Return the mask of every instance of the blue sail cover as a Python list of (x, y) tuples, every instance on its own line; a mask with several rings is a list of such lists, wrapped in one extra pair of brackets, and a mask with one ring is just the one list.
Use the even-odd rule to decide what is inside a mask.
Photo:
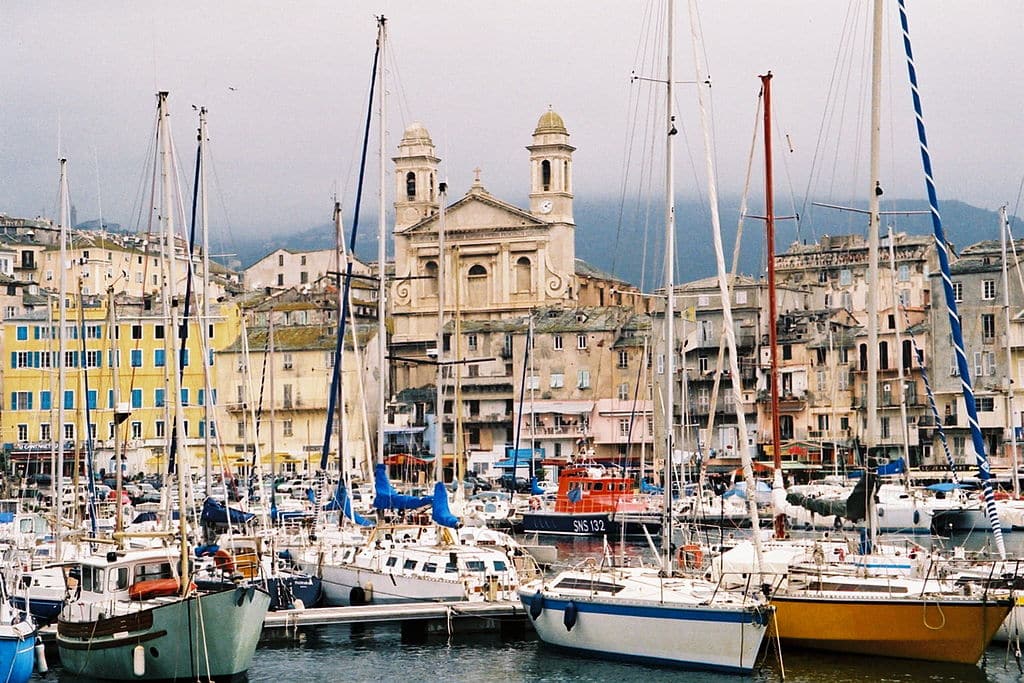
[(536, 476), (533, 477), (532, 476), (530, 481), (531, 485), (531, 495), (543, 495), (546, 491), (540, 487)]
[(378, 510), (388, 509), (395, 510), (406, 510), (419, 508), (429, 505), (434, 501), (431, 497), (423, 497), (400, 494), (392, 487), (387, 475), (386, 466), (382, 463), (377, 463), (374, 470), (375, 496), (373, 503), (374, 508)]
[(206, 524), (243, 524), (253, 519), (254, 515), (249, 513), (227, 507), (211, 498), (207, 498), (204, 503), (201, 515), (201, 523)]
[(446, 489), (442, 482), (436, 482), (432, 502), (432, 516), (434, 523), (450, 528), (459, 528), (461, 524), (457, 517), (451, 513)]
[(905, 472), (905, 462), (902, 457), (901, 457), (879, 466), (876, 471), (880, 475), (887, 475), (900, 474)]
[(375, 526), (374, 522), (361, 516), (358, 512), (354, 511), (351, 498), (348, 494), (347, 489), (340, 481), (332, 498), (323, 508), (326, 511), (331, 511), (342, 510), (345, 516), (357, 524), (364, 527)]

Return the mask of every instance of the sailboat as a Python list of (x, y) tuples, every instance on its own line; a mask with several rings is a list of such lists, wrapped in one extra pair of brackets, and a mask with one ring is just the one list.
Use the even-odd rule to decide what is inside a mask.
[[(270, 601), (270, 595), (254, 586), (199, 592), (191, 581), (186, 514), (180, 514), (178, 534), (168, 533), (171, 544), (165, 548), (135, 550), (119, 548), (80, 559), (80, 576), (76, 596), (64, 605), (57, 626), (57, 643), (63, 667), (76, 675), (117, 680), (155, 680), (229, 678), (244, 673), (250, 666)], [(175, 284), (175, 266), (170, 143), (166, 91), (158, 96), (158, 134), (162, 164), (161, 217), (169, 256), (166, 260), (168, 281)], [(166, 339), (177, 435), (185, 435), (178, 383), (179, 341), (175, 333)], [(179, 509), (185, 511), (186, 463), (179, 455), (178, 476)], [(177, 308), (169, 307), (171, 329), (178, 329)]]
[[(633, 659), (683, 667), (745, 673), (752, 670), (771, 617), (771, 607), (763, 598), (737, 590), (724, 590), (714, 583), (672, 573), (667, 556), (655, 567), (616, 566), (606, 552), (600, 563), (592, 558), (578, 566), (561, 572), (549, 579), (540, 579), (524, 585), (518, 592), (539, 637), (547, 644), (604, 657)], [(669, 2), (667, 20), (668, 29), (666, 145), (666, 349), (666, 377), (673, 378), (673, 264), (674, 256), (673, 109), (673, 4)], [(666, 473), (671, 474), (672, 430), (670, 416), (665, 427)], [(667, 415), (672, 416), (672, 381), (667, 382)], [(663, 491), (671, 491), (669, 475)]]
[[(823, 650), (975, 665), (1010, 610), (1010, 600), (994, 598), (986, 589), (976, 592), (951, 586), (928, 574), (922, 579), (888, 575), (870, 570), (877, 528), (877, 514), (873, 482), (867, 480), (858, 499), (869, 524), (870, 536), (866, 529), (856, 552), (867, 560), (860, 563), (845, 561), (846, 546), (830, 540), (802, 542), (774, 540), (765, 544), (765, 566), (762, 577), (774, 583), (772, 603), (775, 608), (774, 632), (783, 643)], [(875, 0), (873, 44), (869, 282), (878, 282), (879, 158), (882, 1)], [(877, 288), (872, 288), (868, 308), (867, 446), (874, 446), (877, 373)], [(723, 554), (713, 565), (712, 573), (739, 582), (739, 573), (750, 569), (749, 548), (737, 547)]]

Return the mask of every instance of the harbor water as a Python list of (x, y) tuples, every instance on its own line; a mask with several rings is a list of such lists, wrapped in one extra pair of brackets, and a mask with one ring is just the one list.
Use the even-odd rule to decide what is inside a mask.
[[(582, 657), (553, 650), (538, 641), (527, 623), (520, 632), (417, 637), (404, 636), (399, 625), (376, 625), (303, 627), (296, 632), (265, 631), (247, 678), (250, 683), (365, 681), (435, 682), (526, 681), (615, 681), (619, 683), (681, 680), (703, 683), (721, 683), (750, 680), (766, 683), (783, 682), (794, 683), (946, 681), (981, 681), (996, 683), (1024, 680), (1024, 669), (1015, 645), (993, 644), (977, 667), (785, 649), (780, 666), (777, 646), (764, 649), (752, 677), (689, 671)], [(599, 555), (601, 543), (591, 540), (540, 539), (558, 545), (560, 557), (567, 560)], [(32, 680), (68, 682), (85, 680), (61, 669), (53, 652), (50, 674), (34, 676)], [(1024, 532), (1006, 534), (1008, 551), (1018, 556), (1024, 555)], [(978, 534), (945, 541), (949, 544), (962, 542), (975, 549), (991, 541), (990, 535)], [(625, 549), (628, 555), (650, 556), (646, 544), (628, 544)]]

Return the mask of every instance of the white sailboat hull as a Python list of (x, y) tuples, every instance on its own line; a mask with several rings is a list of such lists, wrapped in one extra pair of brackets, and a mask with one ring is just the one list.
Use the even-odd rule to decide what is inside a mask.
[[(354, 604), (386, 604), (416, 602), (459, 601), (468, 599), (466, 588), (461, 581), (448, 581), (420, 576), (403, 575), (347, 566), (323, 565), (320, 570), (325, 604), (329, 606), (346, 606)], [(316, 567), (305, 570), (313, 571)]]

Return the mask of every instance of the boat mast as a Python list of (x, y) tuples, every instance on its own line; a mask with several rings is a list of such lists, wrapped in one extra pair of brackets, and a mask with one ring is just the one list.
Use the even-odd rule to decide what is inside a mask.
[(378, 250), (378, 323), (377, 331), (378, 353), (380, 371), (378, 398), (378, 421), (377, 464), (384, 463), (385, 443), (384, 433), (385, 413), (390, 371), (387, 359), (386, 300), (386, 275), (385, 270), (386, 248), (386, 209), (385, 205), (386, 193), (385, 173), (386, 127), (386, 89), (384, 81), (386, 56), (386, 18), (381, 15), (378, 19), (378, 48), (382, 57), (378, 63), (380, 88), (378, 103), (379, 141)]
[(166, 242), (165, 252), (168, 256), (166, 263), (167, 280), (165, 287), (170, 299), (169, 319), (170, 329), (165, 336), (170, 347), (167, 363), (171, 380), (171, 393), (174, 409), (174, 436), (171, 442), (179, 444), (174, 473), (177, 477), (179, 502), (180, 566), (180, 596), (187, 596), (189, 589), (189, 563), (186, 504), (186, 483), (187, 470), (184, 422), (181, 406), (180, 381), (180, 359), (179, 322), (177, 317), (176, 276), (176, 257), (172, 194), (171, 147), (167, 105), (167, 91), (158, 92), (159, 128), (162, 190), (160, 219), (163, 224), (163, 238)]
[(666, 298), (665, 331), (666, 377), (664, 490), (665, 504), (662, 539), (663, 567), (671, 568), (671, 538), (672, 534), (671, 475), (673, 440), (674, 402), (674, 366), (675, 346), (674, 323), (674, 264), (675, 248), (674, 151), (673, 140), (676, 133), (674, 110), (674, 2), (669, 0), (667, 10), (666, 107), (666, 163), (665, 186), (666, 199), (665, 220), (665, 260)]
[[(779, 385), (777, 323), (778, 317), (775, 274), (775, 226), (773, 184), (772, 131), (771, 122), (771, 72), (761, 76), (763, 94), (763, 116), (765, 167), (765, 216), (767, 255), (769, 322), (771, 425), (774, 475), (773, 490), (785, 491), (782, 473), (781, 446), (781, 434), (779, 418)], [(786, 536), (786, 515), (782, 506), (775, 506), (773, 525), (773, 536), (778, 540)]]
[(444, 409), (444, 324), (446, 297), (446, 260), (445, 223), (447, 194), (447, 182), (439, 182), (438, 248), (439, 252), (437, 275), (438, 317), (438, 326), (436, 342), (437, 346), (435, 360), (437, 364), (436, 373), (435, 422), (434, 447), (434, 481), (443, 481), (443, 425), (442, 416)]
[(56, 435), (56, 468), (51, 477), (51, 484), (54, 489), (55, 542), (55, 551), (58, 561), (62, 560), (63, 507), (64, 433), (65, 410), (66, 372), (64, 359), (66, 345), (65, 341), (67, 317), (67, 274), (68, 270), (67, 253), (69, 209), (69, 196), (65, 158), (60, 158), (59, 162), (60, 172), (58, 218), (60, 233), (59, 303), (57, 364), (58, 368), (58, 385), (57, 394), (58, 414), (56, 430), (51, 429), (51, 440)]
[(904, 478), (906, 486), (910, 487), (910, 440), (907, 416), (905, 372), (910, 368), (904, 368), (902, 346), (902, 336), (900, 332), (900, 322), (902, 318), (899, 314), (902, 305), (897, 292), (897, 273), (895, 243), (895, 235), (891, 226), (887, 226), (888, 243), (888, 250), (890, 262), (890, 277), (895, 339), (894, 352), (898, 374), (899, 399), (900, 415), (900, 436), (903, 442), (904, 450)]
[(978, 421), (977, 408), (970, 377), (970, 371), (964, 347), (962, 331), (951, 277), (947, 244), (938, 207), (938, 201), (932, 173), (931, 163), (910, 39), (904, 0), (899, 0), (899, 9), (908, 71), (919, 139), (919, 144), (931, 216), (936, 250), (942, 274), (943, 289), (957, 366), (961, 380), (962, 390), (984, 497), (986, 512), (1000, 558), (1006, 559), (1005, 546), (995, 504), (994, 493), (991, 482), (991, 467), (986, 454), (984, 438)]
[[(879, 211), (881, 189), (879, 180), (880, 154), (882, 51), (883, 0), (874, 0), (873, 9), (870, 147), (869, 180), (869, 220), (867, 296), (867, 363), (865, 455), (869, 456), (878, 443), (877, 430), (878, 397), (877, 393), (878, 353), (878, 308), (879, 274), (878, 261), (880, 216)], [(869, 503), (867, 507), (872, 548), (877, 537), (876, 508), (870, 502), (874, 497), (869, 485), (867, 494)], [(870, 470), (870, 457), (865, 460), (866, 476)]]
[(1004, 294), (1004, 320), (1005, 330), (1004, 334), (1007, 359), (1007, 422), (1010, 428), (1011, 440), (1011, 452), (1012, 482), (1014, 499), (1020, 499), (1020, 488), (1018, 468), (1018, 448), (1015, 423), (1016, 419), (1014, 408), (1013, 361), (1010, 336), (1011, 324), (1009, 294), (1007, 252), (1007, 234), (1009, 230), (1006, 205), (1000, 207), (1000, 237), (1002, 264), (1002, 286)]
[[(208, 214), (206, 179), (205, 145), (208, 138), (206, 124), (206, 107), (200, 107), (199, 114), (198, 148), (201, 200), (202, 263), (203, 267), (202, 288), (202, 322), (200, 326), (200, 349), (205, 350), (211, 338), (209, 331), (211, 324), (209, 302), (209, 274), (210, 270), (209, 251)], [(203, 403), (204, 417), (204, 453), (205, 493), (209, 498), (212, 482), (211, 408), (213, 397), (208, 361), (205, 357), (203, 360), (205, 388), (205, 399)]]

